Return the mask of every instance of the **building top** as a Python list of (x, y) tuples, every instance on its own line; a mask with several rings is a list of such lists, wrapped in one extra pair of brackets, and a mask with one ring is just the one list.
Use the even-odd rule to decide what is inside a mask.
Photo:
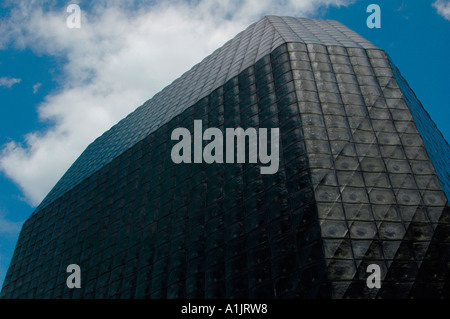
[(58, 198), (128, 149), (176, 116), (209, 94), (248, 67), (254, 64), (261, 58), (269, 54), (282, 44), (291, 42), (368, 49), (378, 49), (377, 47), (353, 31), (337, 21), (327, 20), (272, 16), (265, 16), (218, 49), (138, 108), (90, 144), (49, 193), (36, 210), (44, 207)]

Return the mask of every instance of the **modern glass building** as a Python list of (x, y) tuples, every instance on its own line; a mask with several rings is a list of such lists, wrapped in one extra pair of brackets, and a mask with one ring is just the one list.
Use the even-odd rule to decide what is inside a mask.
[[(268, 16), (249, 27), (183, 75), (89, 145), (24, 224), (0, 296), (4, 298), (423, 298), (450, 298), (450, 215), (448, 201), (450, 194), (450, 150), (448, 144), (386, 53), (337, 21)], [(260, 174), (261, 163), (174, 163), (170, 154), (177, 141), (171, 139), (172, 132), (180, 126), (194, 132), (194, 120), (202, 120), (203, 128), (279, 128), (279, 170), (274, 174)], [(66, 267), (75, 263), (81, 268), (81, 288), (68, 289)], [(368, 265), (380, 266), (381, 288), (367, 287)]]

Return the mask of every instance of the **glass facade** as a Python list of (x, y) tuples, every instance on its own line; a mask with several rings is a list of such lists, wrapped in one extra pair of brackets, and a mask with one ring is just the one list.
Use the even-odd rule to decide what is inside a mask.
[[(447, 198), (449, 147), (423, 109), (384, 51), (376, 47), (337, 22), (279, 17), (266, 17), (245, 30), (112, 128), (89, 146), (24, 225), (0, 296), (7, 298), (394, 298), (449, 297), (450, 218)], [(194, 120), (202, 120), (204, 128), (280, 128), (280, 161), (278, 173), (262, 176), (259, 164), (175, 164), (171, 158), (171, 132), (180, 126), (193, 131)], [(369, 289), (366, 284), (367, 268), (371, 263), (381, 267), (381, 289)], [(68, 289), (66, 266), (77, 263), (81, 269), (81, 289)]]

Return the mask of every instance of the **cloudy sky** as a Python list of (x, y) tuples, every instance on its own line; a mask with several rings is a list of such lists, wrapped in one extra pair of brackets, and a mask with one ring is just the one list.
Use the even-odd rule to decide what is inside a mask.
[[(22, 223), (89, 143), (121, 119), (250, 24), (267, 14), (332, 19), (338, 20), (388, 52), (448, 141), (450, 134), (447, 123), (450, 115), (448, 104), (449, 84), (448, 78), (449, 68), (450, 1), (398, 0), (286, 0), (282, 1), (262, 0), (246, 0), (134, 1), (116, 0), (78, 1), (0, 0), (0, 286), (3, 281)], [(366, 7), (372, 3), (380, 4), (382, 14), (382, 29), (368, 29)], [(73, 2), (81, 7), (81, 28), (68, 29), (66, 21), (70, 14), (66, 9)]]

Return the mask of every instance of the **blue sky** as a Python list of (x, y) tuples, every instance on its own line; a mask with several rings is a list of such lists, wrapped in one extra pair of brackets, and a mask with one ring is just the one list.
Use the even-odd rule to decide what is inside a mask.
[[(83, 1), (44, 1), (5, 1), (0, 1), (0, 262), (0, 287), (3, 281), (22, 224), (45, 195), (90, 142), (134, 109), (250, 24), (266, 14), (287, 15), (338, 20), (386, 51), (391, 57), (447, 140), (450, 138), (450, 129), (447, 124), (450, 117), (449, 98), (450, 88), (448, 54), (450, 50), (450, 1), (402, 0), (314, 0), (286, 0), (282, 5), (272, 0), (220, 1), (148, 1), (100, 0), (95, 2)], [(70, 29), (65, 25), (68, 14), (65, 9), (69, 3), (78, 3), (82, 11), (81, 29)], [(373, 3), (381, 6), (381, 29), (368, 29), (366, 7)]]

